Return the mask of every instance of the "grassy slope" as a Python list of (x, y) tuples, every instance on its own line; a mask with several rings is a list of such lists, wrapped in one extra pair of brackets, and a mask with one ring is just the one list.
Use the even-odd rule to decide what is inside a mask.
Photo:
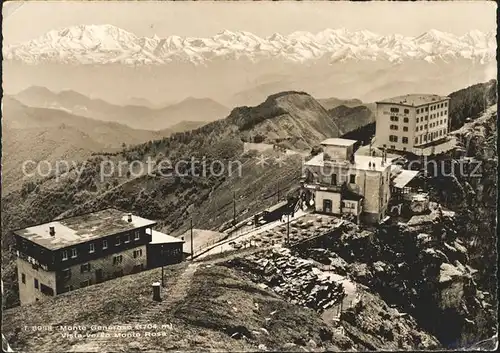
[[(260, 344), (278, 349), (288, 342), (293, 342), (308, 337), (320, 343), (331, 329), (313, 311), (288, 304), (272, 293), (259, 289), (255, 284), (243, 279), (236, 273), (223, 267), (216, 266), (208, 268), (200, 268), (194, 276), (188, 296), (172, 308), (161, 303), (152, 311), (154, 305), (149, 284), (158, 279), (160, 274), (158, 269), (122, 278), (55, 297), (36, 305), (37, 310), (33, 310), (33, 305), (12, 309), (4, 313), (5, 335), (14, 349), (20, 348), (27, 352), (36, 351), (67, 352), (74, 346), (92, 341), (101, 346), (100, 351), (129, 349), (139, 344), (142, 350), (153, 349), (200, 350), (255, 351)], [(23, 325), (83, 325), (123, 325), (138, 321), (147, 323), (172, 324), (173, 330), (167, 330), (167, 336), (154, 339), (143, 337), (115, 338), (108, 342), (91, 339), (69, 339), (61, 336), (60, 331), (32, 333), (23, 329)], [(182, 271), (182, 264), (166, 268), (167, 288), (174, 285), (177, 278)], [(229, 336), (238, 329), (239, 325), (258, 332), (247, 339), (234, 339)], [(331, 349), (340, 349), (334, 342), (325, 342)], [(154, 313), (161, 313), (159, 317), (153, 320)], [(271, 313), (276, 310), (280, 311), (274, 317)], [(270, 335), (263, 332), (265, 326)]]

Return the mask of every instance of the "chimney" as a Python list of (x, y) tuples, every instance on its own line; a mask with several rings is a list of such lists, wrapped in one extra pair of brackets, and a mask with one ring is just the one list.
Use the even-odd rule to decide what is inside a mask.
[(54, 226), (50, 226), (49, 229), (49, 233), (51, 236), (55, 236), (55, 228)]
[(132, 222), (132, 214), (128, 214), (128, 222)]

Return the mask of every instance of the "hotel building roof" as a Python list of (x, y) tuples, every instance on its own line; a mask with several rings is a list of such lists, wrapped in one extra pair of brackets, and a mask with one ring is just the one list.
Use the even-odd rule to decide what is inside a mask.
[(406, 94), (408, 95), (403, 95), (378, 101), (375, 103), (382, 104), (396, 104), (410, 106), (417, 106), (435, 103), (446, 100), (449, 100), (450, 98), (446, 96), (441, 96), (433, 94)]
[[(111, 235), (139, 228), (156, 225), (155, 221), (149, 220), (132, 214), (131, 219), (129, 223), (129, 213), (111, 208), (103, 210), (67, 218), (16, 230), (13, 233), (50, 250), (54, 250), (70, 246)], [(54, 227), (54, 235), (50, 234), (50, 227)]]

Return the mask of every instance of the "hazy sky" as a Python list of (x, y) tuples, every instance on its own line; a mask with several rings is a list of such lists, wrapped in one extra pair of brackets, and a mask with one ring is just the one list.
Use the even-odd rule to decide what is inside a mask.
[(399, 33), (404, 35), (415, 36), (432, 29), (461, 34), (473, 29), (488, 31), (496, 29), (496, 3), (488, 1), (459, 2), (455, 1), (437, 2), (377, 2), (365, 3), (312, 1), (294, 2), (117, 2), (53, 2), (47, 1), (22, 3), (15, 1), (3, 5), (3, 31), (4, 41), (8, 44), (19, 42), (35, 38), (50, 30), (81, 24), (111, 24), (132, 32), (140, 36), (151, 36), (155, 34), (163, 38), (170, 35), (191, 36), (211, 36), (224, 29), (248, 31), (260, 36), (268, 36), (275, 32), (286, 34), (298, 30), (317, 32), (327, 28), (346, 28), (350, 30), (368, 30), (382, 34)]

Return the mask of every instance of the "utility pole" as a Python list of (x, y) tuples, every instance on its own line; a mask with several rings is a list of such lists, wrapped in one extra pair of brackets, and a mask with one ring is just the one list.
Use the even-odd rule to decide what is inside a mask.
[(191, 247), (191, 260), (195, 259), (194, 258), (194, 251), (193, 234), (193, 222), (191, 217), (190, 224), (190, 231)]
[(236, 199), (235, 192), (233, 192), (233, 227), (236, 223)]
[(290, 229), (289, 231), (290, 217), (290, 213), (287, 213), (287, 242), (289, 245), (290, 241), (289, 237)]
[(162, 287), (165, 287), (164, 278), (164, 253), (163, 246), (162, 244), (161, 253), (161, 259), (162, 263), (161, 270), (161, 281)]

